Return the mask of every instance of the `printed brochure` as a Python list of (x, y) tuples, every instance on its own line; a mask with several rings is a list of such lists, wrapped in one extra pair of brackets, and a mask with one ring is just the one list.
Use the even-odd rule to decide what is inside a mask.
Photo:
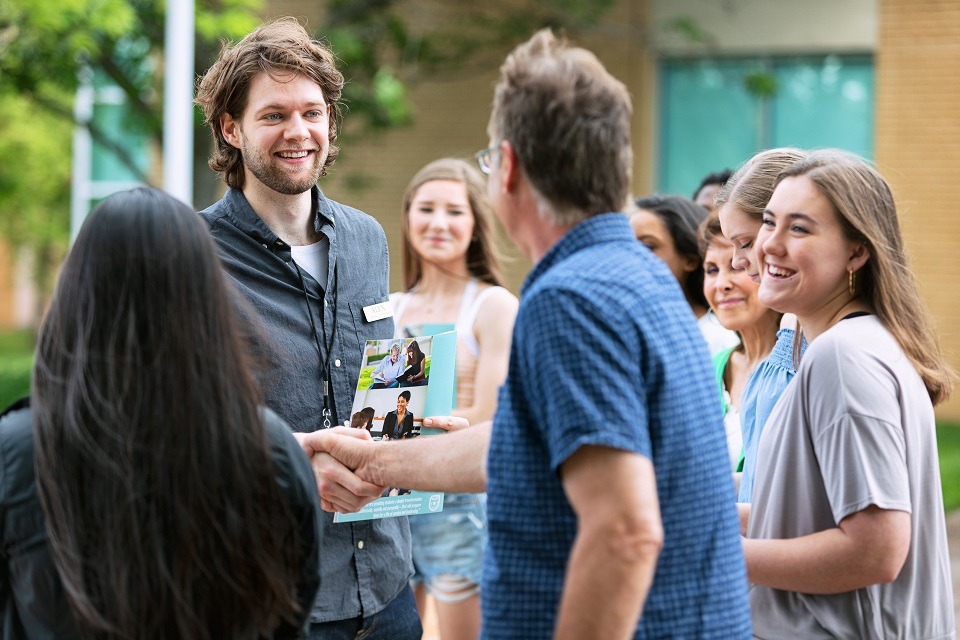
[[(365, 344), (361, 369), (351, 415), (351, 426), (368, 429), (375, 440), (396, 440), (432, 436), (443, 432), (439, 429), (422, 427), (424, 416), (449, 415), (453, 407), (455, 376), (456, 334), (453, 330), (440, 333), (385, 340), (370, 340)], [(443, 493), (415, 491), (401, 487), (389, 487), (381, 498), (376, 499), (354, 514), (334, 514), (334, 522), (350, 522), (400, 516), (436, 513), (443, 510)]]

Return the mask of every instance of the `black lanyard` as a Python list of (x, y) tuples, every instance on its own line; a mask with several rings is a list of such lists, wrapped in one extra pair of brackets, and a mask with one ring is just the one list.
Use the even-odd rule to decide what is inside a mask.
[(296, 260), (291, 259), (299, 278), (300, 287), (306, 303), (311, 329), (318, 353), (321, 369), (321, 379), (323, 410), (323, 428), (328, 428), (332, 426), (330, 417), (332, 413), (331, 406), (332, 402), (330, 391), (331, 370), (330, 365), (337, 326), (336, 317), (338, 291), (337, 280), (338, 273), (336, 263), (333, 269), (332, 288), (333, 286), (332, 301), (333, 307), (332, 311), (334, 320), (328, 340), (323, 311), (321, 315), (321, 323), (320, 328), (326, 348), (324, 351), (310, 302), (310, 297), (306, 288), (302, 272)]

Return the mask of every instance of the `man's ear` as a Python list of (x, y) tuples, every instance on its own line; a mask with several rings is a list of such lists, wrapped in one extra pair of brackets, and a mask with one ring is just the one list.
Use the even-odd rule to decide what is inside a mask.
[(241, 148), (240, 133), (240, 125), (238, 121), (233, 118), (230, 114), (225, 113), (220, 116), (220, 124), (221, 132), (225, 140), (232, 146), (236, 148)]
[(500, 167), (502, 188), (508, 193), (516, 191), (520, 177), (521, 169), (514, 149), (508, 140), (504, 140), (500, 142), (501, 163)]

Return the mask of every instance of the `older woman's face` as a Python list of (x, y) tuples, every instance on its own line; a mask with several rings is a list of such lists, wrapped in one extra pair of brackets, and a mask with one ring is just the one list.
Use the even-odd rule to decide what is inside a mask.
[(711, 308), (725, 328), (736, 331), (743, 331), (755, 326), (765, 319), (769, 321), (771, 327), (776, 327), (778, 313), (761, 305), (757, 292), (760, 285), (751, 278), (744, 269), (735, 269), (733, 265), (735, 251), (733, 244), (722, 236), (716, 236), (711, 241), (706, 252), (704, 262), (704, 294)]
[(700, 265), (696, 261), (678, 253), (672, 236), (660, 217), (652, 211), (641, 209), (630, 218), (631, 225), (638, 240), (642, 243), (668, 266), (675, 277), (682, 286), (686, 283), (687, 275)]
[(400, 349), (398, 346), (394, 346), (391, 350), (391, 361), (395, 362), (398, 360), (400, 353)]

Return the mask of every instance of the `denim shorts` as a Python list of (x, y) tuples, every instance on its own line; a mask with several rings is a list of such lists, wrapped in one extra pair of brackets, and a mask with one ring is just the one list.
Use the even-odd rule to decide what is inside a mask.
[(486, 494), (445, 494), (442, 513), (416, 516), (409, 519), (411, 532), (414, 570), (413, 581), (426, 584), (433, 595), (442, 601), (457, 602), (478, 592), (482, 568), (482, 560), (487, 540), (486, 505)]

